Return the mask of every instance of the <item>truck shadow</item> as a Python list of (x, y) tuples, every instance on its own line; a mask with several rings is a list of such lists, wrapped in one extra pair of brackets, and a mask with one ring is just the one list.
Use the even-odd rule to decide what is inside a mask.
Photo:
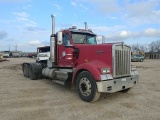
[[(42, 84), (47, 84), (48, 88), (53, 90), (54, 91), (64, 94), (65, 92), (65, 94), (77, 97), (77, 99), (75, 99), (76, 100), (78, 99), (81, 100), (79, 97), (75, 88), (73, 89), (70, 84), (63, 85), (56, 83), (49, 79), (41, 78), (42, 79), (38, 79), (34, 81), (40, 82), (40, 80)], [(130, 92), (126, 93), (117, 92), (115, 93), (101, 93), (101, 95), (98, 101), (96, 101), (96, 103), (103, 102), (108, 103), (109, 101), (109, 103), (113, 101), (116, 101), (121, 99), (125, 99), (133, 96), (134, 95)]]

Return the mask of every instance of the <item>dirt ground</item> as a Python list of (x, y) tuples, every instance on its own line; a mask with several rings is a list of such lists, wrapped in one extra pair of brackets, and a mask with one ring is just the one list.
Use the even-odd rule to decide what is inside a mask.
[(75, 91), (61, 85), (54, 83), (49, 80), (45, 79), (35, 80), (31, 80), (23, 77), (20, 64), (24, 62), (32, 62), (36, 60), (29, 58), (10, 58), (9, 61), (0, 62), (0, 120), (82, 120), (143, 120), (160, 120), (160, 60), (151, 60), (147, 59), (143, 62), (133, 62), (132, 64), (137, 66), (138, 71), (140, 75), (139, 84), (135, 86), (132, 90), (126, 93), (102, 94), (100, 98), (97, 102), (92, 103), (88, 103), (81, 100)]

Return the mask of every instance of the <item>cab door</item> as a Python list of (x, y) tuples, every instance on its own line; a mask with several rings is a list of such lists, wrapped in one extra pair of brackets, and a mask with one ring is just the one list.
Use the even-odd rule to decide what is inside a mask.
[(58, 45), (58, 65), (61, 67), (73, 67), (73, 49), (71, 45), (70, 44), (69, 33), (66, 32), (66, 33), (61, 34), (63, 35), (62, 39), (63, 43), (60, 45)]

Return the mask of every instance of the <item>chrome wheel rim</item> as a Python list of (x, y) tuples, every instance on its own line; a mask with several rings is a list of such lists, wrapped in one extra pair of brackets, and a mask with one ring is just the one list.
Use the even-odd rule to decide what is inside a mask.
[(79, 86), (80, 92), (81, 92), (83, 96), (89, 96), (91, 93), (91, 85), (90, 81), (86, 78), (82, 78), (80, 81)]

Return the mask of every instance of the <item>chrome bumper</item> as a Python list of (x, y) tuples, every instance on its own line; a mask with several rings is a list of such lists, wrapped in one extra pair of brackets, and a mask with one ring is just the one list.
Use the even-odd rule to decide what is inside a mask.
[(129, 88), (131, 88), (136, 84), (138, 83), (139, 75), (134, 75), (130, 77), (125, 77), (121, 78), (108, 80), (96, 82), (98, 91), (99, 92), (113, 93), (119, 91)]

